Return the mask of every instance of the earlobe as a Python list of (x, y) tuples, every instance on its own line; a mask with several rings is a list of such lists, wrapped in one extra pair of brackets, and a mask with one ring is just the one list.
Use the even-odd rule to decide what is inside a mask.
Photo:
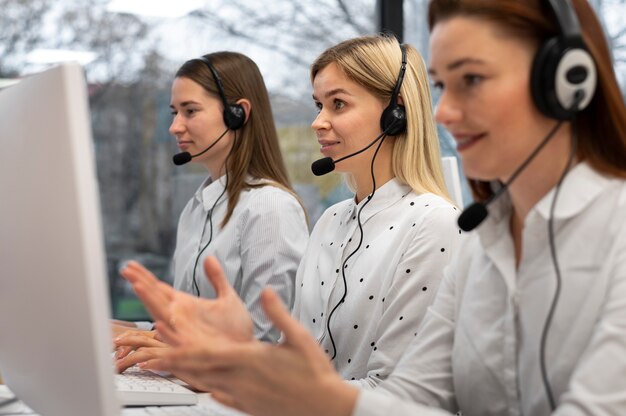
[(237, 101), (236, 104), (239, 104), (244, 109), (245, 115), (245, 122), (247, 122), (249, 118), (252, 107), (251, 103), (248, 99), (242, 98)]

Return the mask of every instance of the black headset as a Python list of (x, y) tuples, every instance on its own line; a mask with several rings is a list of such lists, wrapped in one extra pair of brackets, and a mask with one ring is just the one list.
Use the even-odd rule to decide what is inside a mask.
[(399, 44), (402, 52), (402, 59), (401, 68), (388, 106), (383, 111), (381, 116), (380, 125), (383, 132), (390, 136), (394, 136), (405, 132), (407, 124), (405, 106), (398, 104), (398, 97), (405, 73), (407, 62), (407, 54), (405, 45)]
[[(597, 74), (594, 62), (583, 41), (580, 24), (570, 0), (548, 0), (549, 5), (556, 17), (560, 33), (556, 36), (548, 39), (542, 44), (534, 59), (531, 75), (531, 89), (533, 100), (540, 111), (547, 116), (559, 120), (570, 120), (576, 112), (583, 110), (590, 102), (595, 91), (597, 80)], [(572, 109), (575, 95), (583, 93), (583, 97), (576, 109)]]
[(225, 125), (231, 130), (238, 130), (245, 124), (246, 116), (244, 108), (239, 104), (228, 102), (226, 97), (221, 79), (218, 73), (206, 56), (201, 56), (195, 60), (201, 61), (206, 65), (212, 74), (218, 89), (219, 94), (224, 107), (223, 118)]

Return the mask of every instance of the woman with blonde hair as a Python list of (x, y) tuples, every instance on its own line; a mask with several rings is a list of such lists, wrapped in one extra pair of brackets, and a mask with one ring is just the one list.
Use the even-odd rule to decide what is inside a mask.
[[(448, 200), (440, 167), (439, 146), (431, 111), (431, 102), (425, 65), (413, 46), (399, 44), (395, 37), (367, 36), (343, 42), (322, 53), (312, 66), (313, 98), (320, 112), (312, 124), (323, 154), (327, 159), (313, 165), (318, 175), (330, 167), (346, 174), (356, 196), (327, 209), (315, 226), (296, 277), (296, 298), (293, 314), (316, 339), (343, 378), (363, 387), (374, 387), (390, 373), (404, 350), (416, 335), (419, 325), (434, 297), (451, 254), (454, 250), (460, 233), (454, 221), (458, 211)], [(128, 276), (146, 273), (135, 263), (122, 274)], [(245, 315), (243, 308), (228, 313), (229, 317)], [(205, 302), (207, 308), (215, 307), (215, 303)], [(204, 387), (199, 378), (196, 387)], [(244, 338), (252, 335), (243, 331)], [(184, 374), (188, 381), (194, 378)]]

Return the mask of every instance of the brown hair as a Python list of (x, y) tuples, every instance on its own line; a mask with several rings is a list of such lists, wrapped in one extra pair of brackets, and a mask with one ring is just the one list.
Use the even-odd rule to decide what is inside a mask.
[[(443, 177), (438, 139), (432, 111), (432, 103), (426, 66), (416, 49), (409, 45), (405, 45), (407, 56), (407, 64), (405, 76), (400, 91), (406, 113), (407, 123), (407, 131), (396, 136), (393, 147), (392, 168), (398, 180), (407, 184), (417, 193), (430, 192), (450, 201)], [(396, 84), (402, 61), (402, 53), (398, 41), (391, 36), (379, 35), (359, 37), (342, 42), (324, 51), (311, 66), (311, 82), (315, 79), (316, 75), (329, 64), (335, 63), (348, 78), (367, 89), (370, 93), (384, 102), (388, 102)]]
[[(229, 104), (244, 98), (251, 102), (251, 110), (243, 127), (235, 132), (236, 141), (226, 162), (226, 170), (228, 174), (227, 192), (228, 196), (228, 205), (227, 212), (222, 223), (222, 227), (228, 222), (237, 203), (242, 190), (270, 185), (276, 186), (289, 192), (300, 201), (290, 185), (285, 165), (280, 150), (268, 93), (262, 76), (256, 64), (245, 55), (233, 52), (217, 52), (205, 55), (217, 72), (222, 82), (225, 95)], [(194, 59), (184, 63), (177, 72), (176, 76), (190, 79), (202, 86), (211, 95), (219, 97), (218, 88), (212, 74), (204, 62)], [(251, 184), (246, 182), (247, 174), (257, 179), (264, 179), (269, 182), (259, 184)]]
[[(585, 160), (598, 172), (615, 177), (626, 178), (626, 108), (614, 72), (609, 48), (600, 23), (587, 0), (571, 0), (580, 22), (583, 39), (596, 64), (598, 75), (598, 84), (593, 98), (588, 107), (576, 116), (575, 122), (579, 137), (577, 153), (579, 160)], [(539, 0), (431, 0), (429, 6), (428, 21), (431, 32), (437, 23), (456, 16), (474, 17), (495, 23), (512, 35), (540, 44), (549, 38), (558, 35), (559, 27), (556, 18), (547, 1)], [(469, 181), (476, 200), (483, 201), (493, 193), (488, 182), (474, 180)]]

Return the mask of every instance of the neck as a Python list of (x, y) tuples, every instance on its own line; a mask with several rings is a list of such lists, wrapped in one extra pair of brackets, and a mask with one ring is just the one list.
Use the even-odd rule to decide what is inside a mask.
[[(382, 148), (374, 163), (374, 173), (376, 189), (377, 189), (395, 177), (392, 167), (391, 158), (391, 154), (387, 152), (382, 152)], [(370, 168), (365, 172), (352, 173), (356, 187), (356, 201), (358, 203), (372, 193), (374, 182), (373, 184)]]
[(516, 215), (522, 225), (529, 211), (557, 184), (559, 179), (566, 167), (568, 162), (571, 149), (571, 136), (569, 124), (564, 124), (556, 135), (516, 179), (511, 185), (508, 190), (511, 198), (513, 209), (513, 215)]
[(510, 230), (514, 243), (516, 266), (521, 260), (522, 254), (522, 238), (525, 219), (530, 211), (550, 190), (556, 186), (568, 163), (571, 149), (570, 134), (570, 124), (564, 124), (556, 135), (518, 177), (508, 189), (512, 204), (512, 210), (510, 222)]
[(231, 150), (233, 141), (233, 132), (231, 131), (221, 140), (226, 140), (230, 144), (219, 149), (211, 149), (207, 157), (199, 161), (198, 162), (207, 169), (210, 176), (213, 180), (217, 180), (226, 173), (226, 161)]
[(205, 165), (208, 171), (209, 175), (213, 181), (216, 181), (226, 173), (225, 166), (223, 163), (221, 166), (217, 166), (214, 168), (209, 167)]

